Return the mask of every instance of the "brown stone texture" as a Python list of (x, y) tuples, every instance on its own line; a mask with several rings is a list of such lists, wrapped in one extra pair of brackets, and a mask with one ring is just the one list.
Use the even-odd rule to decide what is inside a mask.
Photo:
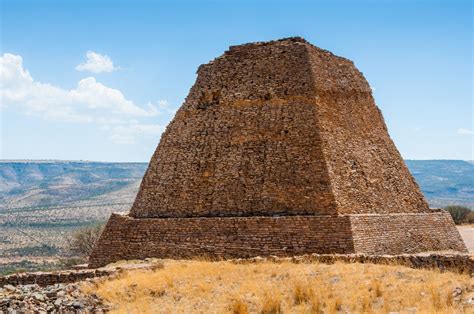
[(102, 236), (99, 241), (98, 246), (101, 250), (95, 250), (91, 256), (89, 263), (91, 267), (101, 266), (113, 261), (131, 259), (143, 259), (151, 256), (166, 258), (189, 258), (197, 256), (246, 257), (261, 255), (296, 255), (308, 252), (335, 253), (353, 252), (353, 245), (350, 236), (350, 222), (349, 217), (328, 216), (236, 217), (211, 218), (207, 217), (191, 218), (134, 218), (127, 215), (112, 214)]
[(130, 214), (134, 217), (177, 217), (234, 216), (357, 213), (429, 212), (428, 206), (390, 138), (380, 112), (374, 103), (368, 83), (352, 62), (316, 47), (301, 39), (294, 38), (266, 43), (256, 43), (233, 47), (222, 56), (199, 68), (197, 80), (185, 102), (167, 128), (151, 161)]
[(84, 270), (68, 270), (49, 272), (35, 272), (17, 273), (5, 276), (0, 276), (0, 288), (6, 285), (25, 285), (36, 284), (40, 286), (46, 286), (61, 283), (71, 283), (84, 280), (90, 278), (109, 276), (117, 272), (113, 269), (86, 269)]
[[(449, 218), (431, 210), (389, 136), (382, 116), (373, 99), (370, 86), (352, 62), (310, 44), (301, 38), (289, 38), (275, 41), (255, 43), (232, 47), (221, 56), (199, 67), (197, 80), (185, 101), (163, 134), (143, 179), (139, 192), (128, 217), (113, 216), (92, 258), (93, 264), (100, 259), (129, 258), (153, 256), (194, 255), (209, 253), (220, 255), (243, 256), (258, 254), (284, 254), (354, 252), (412, 252), (430, 249), (442, 250), (454, 248), (464, 251), (464, 246)], [(430, 241), (424, 232), (431, 230), (428, 221), (440, 226), (446, 221), (445, 234), (455, 234), (452, 241), (437, 232)], [(388, 243), (385, 248), (381, 243), (385, 229), (391, 232), (398, 244)], [(422, 215), (393, 218), (387, 214), (418, 214)], [(412, 243), (420, 236), (423, 243)], [(405, 235), (408, 227), (414, 236)], [(353, 219), (354, 229), (349, 227)]]
[(432, 213), (371, 215), (322, 215), (270, 217), (266, 216), (254, 217), (213, 217), (179, 218), (134, 218), (127, 215), (113, 214), (109, 220), (96, 249), (90, 257), (89, 267), (99, 267), (118, 260), (141, 259), (149, 257), (172, 258), (190, 258), (198, 256), (229, 257), (277, 256), (291, 256), (309, 253), (344, 253), (397, 254), (447, 250), (467, 252), (448, 212), (441, 211)]
[(459, 233), (456, 228), (451, 216), (447, 211), (441, 211), (429, 213), (387, 214), (350, 215), (350, 221), (353, 245), (355, 252), (362, 252), (368, 254), (392, 254), (413, 253), (435, 251), (449, 251), (468, 252)]

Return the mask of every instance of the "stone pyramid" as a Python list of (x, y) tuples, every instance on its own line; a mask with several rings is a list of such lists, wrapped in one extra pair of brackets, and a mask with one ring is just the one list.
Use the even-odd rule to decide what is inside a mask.
[(295, 37), (275, 41), (252, 43), (232, 47), (221, 56), (199, 68), (197, 80), (184, 103), (168, 126), (151, 160), (134, 203), (128, 215), (113, 214), (90, 258), (90, 266), (100, 266), (117, 260), (153, 257), (191, 257), (201, 255), (243, 257), (261, 255), (290, 255), (306, 253), (348, 253), (391, 254), (446, 250), (467, 251), (449, 214), (441, 210), (430, 209), (389, 135), (381, 113), (375, 104), (369, 84), (351, 61), (314, 46), (301, 38)]

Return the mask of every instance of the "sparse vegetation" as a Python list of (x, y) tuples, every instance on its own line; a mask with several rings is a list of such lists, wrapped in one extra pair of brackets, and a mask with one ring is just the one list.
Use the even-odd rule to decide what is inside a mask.
[(474, 211), (472, 211), (467, 215), (466, 220), (466, 222), (470, 224), (474, 224)]
[(188, 313), (192, 312), (213, 313), (334, 313), (342, 312), (365, 313), (413, 312), (422, 313), (461, 313), (470, 311), (463, 302), (472, 291), (470, 276), (434, 270), (417, 270), (395, 265), (349, 264), (339, 263), (328, 265), (315, 263), (265, 262), (253, 264), (235, 264), (228, 261), (183, 261), (165, 260), (163, 268), (159, 267), (154, 270), (135, 270), (123, 273), (116, 278), (104, 279), (94, 283), (84, 283), (82, 287), (84, 292), (98, 295), (114, 306), (112, 313), (142, 313), (171, 312)]
[(70, 269), (72, 266), (87, 262), (83, 259), (75, 258), (67, 258), (54, 261), (46, 261), (38, 262), (26, 260), (22, 260), (17, 262), (13, 262), (5, 264), (0, 264), (0, 276), (4, 276), (9, 275), (15, 273), (32, 272), (41, 271), (50, 271), (66, 269)]
[(460, 224), (468, 222), (468, 218), (471, 213), (472, 215), (472, 212), (469, 207), (464, 206), (456, 205), (452, 205), (450, 206), (446, 206), (444, 209), (448, 211), (451, 215), (455, 223), (456, 224)]
[(23, 259), (31, 261), (33, 264), (70, 257), (71, 253), (68, 249), (68, 239), (71, 233), (80, 228), (104, 221), (109, 217), (111, 212), (122, 212), (129, 209), (138, 190), (139, 183), (147, 166), (147, 163), (108, 163), (53, 161), (1, 161), (0, 166), (0, 201), (1, 205), (0, 216), (0, 263), (15, 263)]
[(18, 248), (10, 249), (5, 250), (5, 255), (11, 255), (20, 257), (35, 256), (46, 256), (57, 255), (59, 251), (57, 247), (50, 246), (46, 245), (42, 244), (44, 245), (28, 246)]
[(311, 296), (315, 294), (312, 290), (311, 286), (299, 282), (294, 285), (293, 297), (294, 299), (294, 304), (297, 305), (307, 302), (311, 299)]
[(281, 297), (278, 292), (268, 291), (267, 291), (261, 300), (261, 314), (281, 314), (282, 312), (282, 307), (281, 303), (282, 303)]
[(89, 256), (91, 253), (102, 232), (104, 225), (102, 224), (99, 224), (91, 226), (82, 228), (73, 233), (68, 240), (68, 247), (71, 252), (80, 256)]

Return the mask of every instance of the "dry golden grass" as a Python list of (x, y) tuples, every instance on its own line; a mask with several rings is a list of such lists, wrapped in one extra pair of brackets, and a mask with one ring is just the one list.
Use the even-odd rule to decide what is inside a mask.
[(462, 289), (464, 297), (473, 284), (469, 276), (447, 272), (443, 273), (433, 270), (416, 270), (400, 266), (365, 264), (349, 264), (339, 263), (328, 265), (315, 263), (305, 264), (263, 262), (254, 264), (236, 264), (226, 261), (213, 262), (207, 261), (184, 261), (164, 260), (164, 267), (151, 270), (133, 270), (122, 273), (114, 279), (102, 279), (95, 283), (83, 283), (83, 291), (87, 293), (95, 293), (114, 306), (113, 313), (303, 313), (387, 313), (393, 311), (410, 314), (416, 307), (417, 313), (473, 313), (473, 309), (464, 307), (459, 298), (452, 295), (453, 290), (458, 287)]
[(240, 299), (236, 299), (238, 300), (234, 300), (232, 304), (232, 308), (231, 312), (234, 314), (245, 314), (249, 313), (249, 311), (247, 303), (246, 303)]

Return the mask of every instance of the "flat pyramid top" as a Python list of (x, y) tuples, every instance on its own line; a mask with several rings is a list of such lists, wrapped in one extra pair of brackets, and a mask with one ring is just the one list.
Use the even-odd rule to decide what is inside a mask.
[[(257, 94), (263, 89), (287, 89), (287, 93), (297, 94), (314, 93), (315, 89), (322, 91), (326, 90), (345, 91), (357, 90), (370, 93), (371, 88), (363, 76), (350, 60), (335, 55), (329, 51), (316, 47), (300, 37), (292, 37), (268, 42), (258, 42), (232, 46), (221, 56), (199, 67), (197, 84), (199, 84), (199, 76), (206, 77), (207, 83), (215, 83), (221, 91), (227, 86), (219, 83), (225, 80), (239, 84), (231, 86), (233, 95), (243, 90), (242, 99), (254, 96), (244, 92), (260, 89)], [(303, 84), (306, 79), (311, 81), (311, 85)], [(297, 89), (292, 91), (292, 87)], [(266, 76), (267, 80), (263, 80)]]
[(182, 106), (162, 136), (160, 143), (152, 158), (130, 213), (131, 217), (170, 217), (304, 215), (371, 213), (409, 213), (429, 211), (428, 206), (390, 138), (381, 114), (374, 102), (369, 84), (351, 61), (314, 46), (298, 36), (286, 39), (233, 46), (221, 56), (199, 67), (197, 80)]

